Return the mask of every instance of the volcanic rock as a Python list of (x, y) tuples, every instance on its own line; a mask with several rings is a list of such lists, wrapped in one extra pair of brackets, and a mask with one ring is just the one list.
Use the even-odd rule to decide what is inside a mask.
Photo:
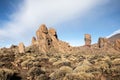
[(119, 51), (120, 51), (120, 39), (117, 39), (115, 42), (114, 48)]
[(32, 40), (32, 45), (38, 44), (37, 43), (37, 41), (35, 37), (33, 37)]
[(52, 40), (48, 33), (48, 31), (47, 27), (43, 24), (44, 25), (41, 25), (39, 29), (38, 29), (36, 33), (38, 45), (39, 45), (39, 49), (43, 52), (48, 52), (50, 48), (50, 47), (52, 44)]
[(91, 35), (89, 34), (85, 34), (85, 39), (84, 37), (85, 42), (85, 46), (86, 46), (90, 47), (91, 45)]
[(23, 43), (21, 43), (23, 42), (19, 43), (18, 47), (19, 51), (19, 53), (25, 53), (25, 47)]
[(53, 41), (57, 41), (58, 39), (57, 34), (55, 29), (51, 28), (50, 28), (48, 32), (49, 32), (49, 34), (51, 37)]
[(108, 41), (108, 40), (109, 39), (105, 38), (100, 37), (98, 41), (98, 47), (100, 48), (107, 47)]
[(67, 52), (70, 51), (70, 45), (68, 43), (61, 41), (58, 39), (56, 30), (52, 28), (48, 29), (47, 29), (46, 25), (42, 24), (38, 30), (36, 32), (37, 40), (34, 36), (32, 39), (32, 45), (36, 45), (39, 46), (39, 50), (44, 53), (49, 52), (60, 52), (65, 53), (67, 50)]

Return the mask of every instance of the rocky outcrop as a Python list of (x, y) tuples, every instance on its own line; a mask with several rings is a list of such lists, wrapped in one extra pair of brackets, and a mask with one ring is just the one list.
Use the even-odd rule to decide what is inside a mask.
[(120, 51), (120, 39), (116, 39), (118, 40), (115, 40), (115, 43), (114, 48), (119, 51)]
[(98, 41), (98, 46), (99, 48), (103, 48), (107, 47), (108, 43), (108, 39), (106, 38), (104, 38), (100, 37)]
[(46, 26), (44, 25), (46, 24), (42, 24), (38, 30), (36, 32), (37, 40), (46, 39), (48, 38), (48, 30)]
[(37, 43), (37, 41), (35, 37), (33, 37), (32, 40), (32, 45), (38, 44)]
[(85, 39), (84, 37), (85, 42), (85, 46), (86, 46), (90, 47), (91, 45), (91, 35), (89, 34), (85, 34)]
[(21, 43), (23, 42), (19, 43), (18, 47), (19, 51), (19, 53), (25, 53), (25, 47), (23, 43)]
[(39, 29), (38, 29), (36, 33), (37, 39), (37, 45), (39, 45), (39, 49), (43, 52), (48, 52), (50, 48), (52, 45), (52, 40), (49, 34), (48, 35), (48, 30), (46, 26), (43, 24), (42, 24)]
[(55, 29), (51, 28), (50, 28), (48, 32), (49, 32), (50, 38), (51, 36), (52, 41), (58, 41), (57, 33)]
[(50, 51), (55, 52), (53, 51), (57, 52), (61, 52), (64, 53), (68, 51), (70, 51), (70, 45), (68, 43), (61, 41), (58, 39), (56, 30), (52, 28), (48, 29), (45, 24), (42, 24), (38, 30), (37, 29), (36, 34), (37, 38), (33, 37), (32, 40), (32, 45), (36, 45), (39, 46), (39, 50), (44, 53), (48, 52), (52, 52)]

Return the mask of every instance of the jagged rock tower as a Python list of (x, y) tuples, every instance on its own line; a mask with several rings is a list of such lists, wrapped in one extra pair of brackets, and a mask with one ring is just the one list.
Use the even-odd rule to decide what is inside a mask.
[(101, 36), (98, 40), (98, 46), (99, 48), (103, 48), (107, 47), (108, 43), (108, 39), (106, 38), (102, 38)]
[(91, 45), (91, 36), (92, 35), (88, 34), (83, 35), (85, 36), (84, 41), (85, 39), (85, 46), (86, 46), (90, 47)]
[(36, 37), (38, 38), (33, 37), (32, 40), (32, 45), (37, 45), (38, 46), (40, 51), (46, 53), (46, 52), (55, 51), (64, 53), (70, 51), (71, 49), (70, 50), (70, 45), (67, 43), (59, 40), (57, 36), (57, 33), (55, 29), (51, 28), (48, 30), (45, 24), (42, 24), (36, 32)]

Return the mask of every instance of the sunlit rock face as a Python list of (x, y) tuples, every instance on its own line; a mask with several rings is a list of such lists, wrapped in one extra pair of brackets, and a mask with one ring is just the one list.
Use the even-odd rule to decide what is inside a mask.
[(107, 47), (108, 43), (108, 39), (107, 38), (103, 38), (101, 36), (98, 40), (98, 47), (100, 48)]
[(54, 41), (58, 41), (57, 33), (55, 29), (54, 28), (50, 28), (48, 31), (50, 36), (53, 42)]
[(89, 34), (85, 34), (84, 37), (85, 42), (85, 46), (86, 46), (90, 47), (91, 45), (91, 35)]
[(70, 45), (68, 43), (61, 41), (58, 39), (56, 30), (53, 28), (48, 29), (45, 24), (42, 24), (36, 32), (36, 37), (33, 37), (32, 40), (32, 45), (38, 45), (39, 46), (39, 50), (45, 53), (48, 52), (52, 51), (61, 52), (65, 53), (66, 52), (70, 51)]
[(23, 42), (19, 43), (18, 47), (19, 51), (19, 53), (25, 53), (25, 47), (23, 43), (21, 43)]
[(114, 48), (119, 51), (120, 51), (120, 39), (116, 39), (118, 40), (115, 40), (115, 43)]

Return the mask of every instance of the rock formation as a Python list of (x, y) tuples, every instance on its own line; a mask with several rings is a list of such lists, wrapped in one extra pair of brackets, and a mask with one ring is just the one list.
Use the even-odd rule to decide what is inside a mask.
[(115, 40), (115, 43), (114, 48), (119, 51), (120, 51), (120, 39), (116, 39), (118, 40)]
[(51, 37), (52, 41), (57, 41), (58, 39), (57, 34), (55, 29), (51, 28), (50, 28), (48, 32), (49, 32), (49, 34)]
[(23, 43), (21, 43), (23, 42), (19, 43), (18, 47), (19, 51), (19, 53), (25, 53), (25, 47)]
[(49, 34), (48, 35), (48, 30), (46, 26), (43, 24), (42, 24), (39, 29), (38, 29), (36, 33), (37, 39), (37, 44), (39, 45), (39, 49), (43, 52), (48, 52), (49, 50), (52, 45), (52, 40)]
[(105, 47), (103, 48), (107, 47), (108, 43), (108, 39), (106, 38), (102, 38), (101, 36), (98, 40), (98, 47), (100, 48), (102, 48)]
[(89, 34), (85, 34), (85, 39), (84, 37), (85, 42), (85, 46), (86, 46), (90, 47), (91, 45), (91, 35)]
[(37, 43), (37, 42), (35, 37), (33, 37), (32, 40), (32, 45), (38, 44)]
[(32, 45), (36, 45), (40, 47), (39, 48), (40, 51), (45, 53), (48, 52), (53, 51), (51, 52), (55, 51), (65, 53), (66, 51), (70, 51), (70, 45), (68, 43), (61, 41), (58, 39), (56, 30), (52, 28), (48, 29), (47, 28), (45, 24), (42, 24), (38, 30), (36, 32), (37, 40), (34, 36), (32, 39)]

